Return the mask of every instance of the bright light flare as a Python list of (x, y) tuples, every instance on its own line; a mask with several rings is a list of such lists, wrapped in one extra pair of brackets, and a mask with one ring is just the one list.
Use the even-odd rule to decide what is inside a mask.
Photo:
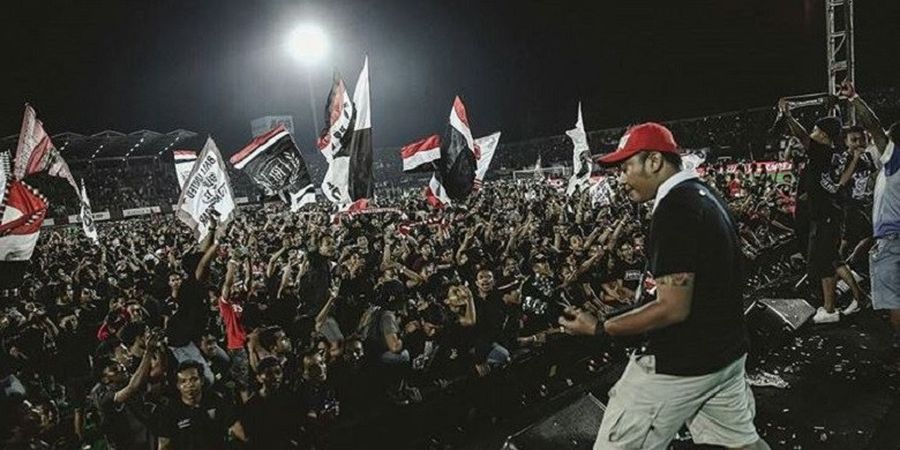
[(305, 24), (299, 26), (289, 34), (286, 43), (286, 48), (289, 54), (298, 61), (304, 64), (313, 64), (322, 60), (327, 52), (328, 46), (327, 38), (323, 30), (318, 26), (311, 24)]

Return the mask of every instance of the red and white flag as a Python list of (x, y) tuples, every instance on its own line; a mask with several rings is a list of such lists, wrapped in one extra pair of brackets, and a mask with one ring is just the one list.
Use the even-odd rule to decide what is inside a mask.
[(4, 206), (2, 220), (0, 224), (0, 261), (25, 261), (30, 259), (39, 236), (41, 226), (48, 210), (48, 204), (44, 196), (21, 180), (10, 180), (7, 184), (6, 195), (2, 202)]
[(26, 104), (22, 125), (18, 140), (14, 166), (14, 179), (21, 179), (30, 174), (46, 171), (51, 175), (66, 179), (80, 196), (80, 190), (74, 179), (68, 166), (44, 129), (42, 124), (36, 117), (36, 112), (30, 105)]
[(409, 172), (419, 170), (432, 170), (433, 168), (429, 163), (439, 160), (441, 157), (441, 140), (439, 135), (432, 135), (405, 146), (401, 149), (401, 156), (403, 163), (403, 172)]
[(317, 141), (317, 147), (330, 164), (334, 157), (347, 156), (347, 146), (349, 142), (354, 112), (353, 102), (339, 73), (335, 71), (333, 78), (333, 85), (329, 93), (326, 104), (325, 115), (326, 125)]
[(454, 100), (449, 119), (449, 125), (441, 147), (440, 180), (449, 198), (459, 200), (464, 199), (471, 191), (475, 180), (476, 164), (478, 157), (475, 144), (472, 135), (466, 109), (458, 95)]
[(440, 209), (450, 206), (452, 202), (445, 189), (442, 183), (438, 178), (438, 174), (433, 174), (425, 191), (425, 196), (426, 200), (432, 207)]
[(355, 87), (352, 101), (339, 74), (335, 71), (333, 85), (330, 91), (326, 107), (326, 126), (317, 142), (317, 146), (328, 162), (328, 168), (322, 183), (322, 190), (327, 199), (333, 203), (342, 206), (362, 198), (369, 198), (373, 196), (372, 149), (372, 128), (371, 121), (368, 59), (366, 58)]

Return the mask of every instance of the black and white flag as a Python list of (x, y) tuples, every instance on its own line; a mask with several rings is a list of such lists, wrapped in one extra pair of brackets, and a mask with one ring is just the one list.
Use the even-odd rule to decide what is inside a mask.
[(80, 215), (80, 219), (84, 233), (90, 239), (96, 244), (99, 242), (98, 234), (94, 220), (89, 199), (86, 190), (83, 179), (81, 180), (80, 197), (81, 208)]
[(571, 195), (577, 190), (582, 192), (590, 186), (590, 178), (592, 170), (592, 162), (590, 156), (590, 151), (583, 123), (581, 104), (579, 101), (578, 110), (578, 117), (574, 128), (566, 131), (573, 144), (573, 172), (568, 184), (566, 191), (566, 195)]
[(366, 198), (372, 198), (373, 190), (373, 175), (372, 171), (373, 155), (372, 129), (371, 120), (369, 73), (368, 66), (368, 58), (366, 58), (355, 87), (353, 96), (354, 110), (354, 119), (349, 146), (348, 189), (351, 201), (355, 201)]
[(373, 187), (372, 160), (372, 140), (368, 62), (367, 57), (360, 74), (351, 100), (343, 82), (336, 71), (326, 107), (326, 128), (316, 143), (329, 165), (321, 187), (328, 201), (342, 206), (363, 198), (371, 198)]
[(480, 190), (500, 139), (501, 132), (495, 132), (495, 133), (476, 139), (474, 143), (476, 150), (477, 162), (477, 166), (474, 184), (474, 190)]
[(467, 197), (474, 185), (477, 163), (476, 147), (472, 135), (466, 109), (460, 98), (456, 96), (452, 107), (446, 134), (441, 146), (440, 175), (439, 179), (449, 198), (455, 200), (461, 200)]
[(236, 169), (243, 170), (269, 195), (277, 195), (284, 201), (290, 205), (291, 211), (296, 211), (306, 204), (315, 202), (315, 192), (305, 163), (292, 137), (282, 124), (272, 130), (254, 139), (246, 146), (231, 157), (230, 161)]

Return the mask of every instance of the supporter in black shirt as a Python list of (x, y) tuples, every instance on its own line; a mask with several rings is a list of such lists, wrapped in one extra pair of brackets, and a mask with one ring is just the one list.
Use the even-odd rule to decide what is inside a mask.
[(836, 309), (836, 288), (835, 265), (838, 261), (841, 213), (838, 194), (840, 187), (840, 154), (835, 152), (835, 144), (840, 142), (841, 130), (840, 120), (834, 117), (826, 117), (818, 120), (812, 132), (807, 134), (804, 128), (791, 115), (790, 110), (784, 101), (780, 101), (779, 106), (787, 121), (792, 133), (800, 140), (807, 152), (808, 160), (805, 169), (801, 172), (798, 187), (798, 214), (808, 217), (808, 238), (806, 252), (810, 284), (814, 295), (821, 293), (823, 304), (812, 318), (815, 323), (832, 323), (840, 320), (840, 314)]
[(320, 429), (329, 425), (336, 420), (340, 412), (339, 404), (336, 398), (334, 390), (329, 382), (327, 366), (323, 357), (318, 353), (309, 353), (303, 357), (303, 368), (302, 381), (300, 388), (301, 412), (306, 414), (307, 422)]
[(274, 357), (265, 357), (258, 363), (256, 379), (259, 385), (258, 391), (254, 393), (244, 406), (241, 421), (246, 433), (248, 447), (252, 449), (267, 450), (289, 449), (298, 447), (301, 422), (304, 417), (296, 410), (301, 404), (296, 394), (283, 386), (283, 373), (278, 360)]
[(508, 363), (510, 358), (508, 349), (509, 343), (504, 346), (502, 331), (506, 317), (502, 295), (496, 288), (493, 272), (488, 269), (482, 269), (477, 272), (476, 279), (477, 292), (475, 298), (476, 319), (475, 324), (475, 344), (477, 369), (479, 373), (486, 374), (489, 369), (501, 367)]
[[(745, 379), (745, 363), (748, 346), (744, 322), (742, 296), (744, 277), (736, 228), (721, 199), (699, 180), (694, 171), (683, 171), (677, 145), (670, 131), (659, 124), (647, 123), (630, 128), (621, 139), (617, 150), (600, 159), (605, 163), (622, 163), (622, 177), (632, 202), (654, 201), (648, 244), (649, 270), (656, 280), (657, 298), (640, 307), (610, 319), (598, 318), (583, 310), (570, 309), (558, 321), (569, 333), (620, 336), (648, 334), (646, 349), (633, 355), (625, 371), (613, 390), (595, 444), (597, 448), (628, 447), (665, 448), (683, 425), (687, 424), (696, 443), (718, 445), (730, 448), (769, 448), (758, 436), (753, 423), (752, 396)], [(710, 419), (700, 422), (692, 420), (698, 413)], [(626, 428), (620, 421), (627, 417), (633, 420)], [(659, 408), (660, 404), (673, 405), (669, 408)]]
[(631, 303), (635, 301), (635, 296), (643, 276), (645, 268), (645, 262), (635, 254), (633, 244), (629, 242), (623, 242), (619, 247), (616, 256), (612, 258), (612, 264), (603, 280), (604, 284), (603, 287), (608, 299), (622, 303)]
[(559, 283), (553, 275), (549, 260), (544, 254), (538, 253), (532, 257), (532, 274), (524, 280), (521, 290), (521, 308), (523, 315), (523, 327), (520, 333), (530, 335), (546, 330), (554, 324), (562, 309), (559, 303), (562, 299), (558, 290)]
[(423, 379), (429, 371), (438, 353), (440, 346), (440, 332), (446, 320), (443, 309), (435, 304), (431, 304), (418, 314), (417, 318), (409, 321), (405, 326), (406, 333), (404, 341), (406, 346), (410, 353), (412, 368), (418, 378)]
[(334, 254), (334, 239), (327, 234), (319, 238), (317, 244), (315, 242), (307, 253), (308, 269), (300, 279), (298, 290), (301, 302), (301, 309), (307, 314), (314, 314), (318, 312), (328, 299), (328, 294), (332, 281), (332, 269), (330, 260)]
[(232, 405), (219, 394), (205, 389), (202, 376), (203, 366), (197, 361), (186, 361), (179, 364), (176, 382), (178, 396), (159, 409), (157, 423), (159, 439), (159, 450), (217, 450), (225, 447), (225, 437), (230, 434), (239, 440), (245, 440), (243, 427), (239, 421)]
[[(150, 370), (152, 357), (158, 350), (145, 352), (135, 372), (129, 377), (124, 366), (107, 355), (100, 355), (96, 360), (95, 365), (98, 369), (100, 381), (91, 392), (91, 398), (100, 414), (102, 422), (101, 428), (111, 448), (116, 450), (131, 449), (147, 450), (153, 448), (153, 441), (148, 424), (150, 412), (143, 401), (143, 394)], [(157, 349), (159, 336), (152, 335), (148, 341), (148, 347)]]

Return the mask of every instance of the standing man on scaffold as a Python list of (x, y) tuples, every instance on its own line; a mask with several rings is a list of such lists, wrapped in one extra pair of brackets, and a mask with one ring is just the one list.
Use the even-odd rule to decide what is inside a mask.
[(755, 401), (744, 375), (748, 343), (742, 308), (743, 271), (739, 243), (733, 221), (720, 198), (698, 179), (694, 171), (684, 171), (673, 135), (667, 128), (655, 123), (645, 123), (629, 129), (622, 138), (616, 151), (600, 159), (604, 164), (622, 164), (621, 178), (632, 202), (644, 202), (655, 199), (647, 250), (649, 270), (656, 282), (658, 298), (634, 310), (607, 320), (578, 309), (568, 309), (559, 324), (570, 334), (596, 336), (600, 338), (648, 334), (647, 345), (632, 355), (622, 376), (609, 393), (610, 398), (594, 447), (598, 449), (665, 449), (683, 424), (687, 424), (695, 443), (717, 445), (735, 449), (769, 449), (754, 427)]

